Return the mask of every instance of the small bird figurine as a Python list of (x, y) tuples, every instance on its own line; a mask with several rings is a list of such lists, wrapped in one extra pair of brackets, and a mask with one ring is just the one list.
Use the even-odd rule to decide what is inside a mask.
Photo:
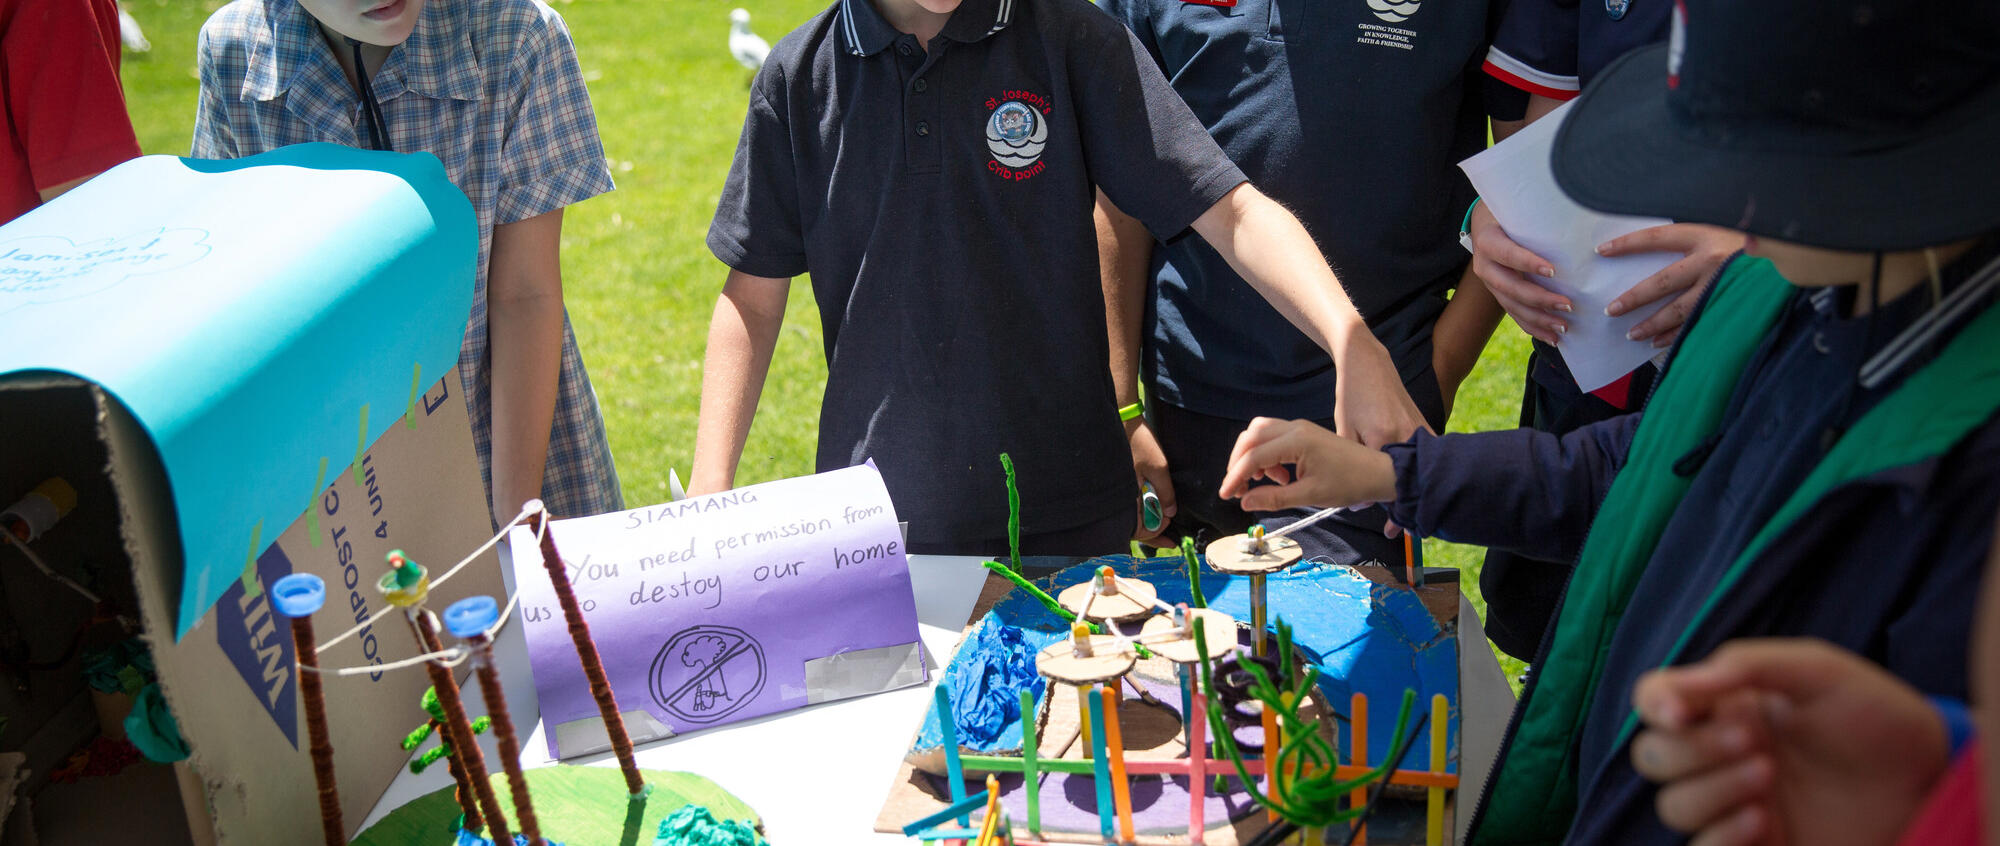
[(750, 14), (746, 9), (736, 8), (730, 13), (731, 29), (728, 41), (729, 51), (736, 61), (752, 71), (758, 70), (766, 59), (770, 50), (769, 44), (761, 37), (749, 30)]

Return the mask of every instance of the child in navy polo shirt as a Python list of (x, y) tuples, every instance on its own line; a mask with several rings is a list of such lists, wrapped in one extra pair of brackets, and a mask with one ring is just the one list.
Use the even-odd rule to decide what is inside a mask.
[(1309, 237), (1289, 213), (1248, 186), (1122, 25), (1082, 0), (841, 0), (779, 43), (753, 83), (744, 131), (707, 243), (730, 270), (711, 325), (691, 491), (729, 488), (770, 362), (791, 277), (810, 272), (823, 323), (829, 374), (820, 418), (818, 466), (821, 471), (874, 460), (909, 531), (912, 552), (993, 553), (1005, 547), (1007, 502), (997, 455), (1009, 452), (1020, 472), (1024, 552), (1090, 555), (1123, 549), (1135, 523), (1135, 485), (1110, 375), (1104, 290), (1098, 278), (1092, 212), (1097, 188), (1164, 240), (1195, 228), (1291, 321), (1342, 364), (1347, 413), (1409, 433), (1422, 424), (1384, 348), (1371, 336)]
[[(1966, 634), (2000, 496), (2000, 293), (2000, 170), (1985, 166), (2000, 131), (2000, 9), (1918, 0), (1858, 16), (1806, 0), (1685, 0), (1686, 17), (1669, 43), (1626, 54), (1579, 97), (1550, 156), (1556, 182), (1579, 204), (1607, 214), (1677, 217), (1747, 233), (1745, 253), (1726, 262), (1678, 342), (1645, 411), (1591, 424), (1562, 437), (1530, 430), (1418, 437), (1377, 452), (1300, 421), (1258, 420), (1238, 443), (1222, 493), (1260, 507), (1388, 502), (1395, 521), (1421, 534), (1576, 562), (1470, 829), (1470, 844), (1683, 844), (1667, 799), (1633, 768), (1634, 686), (1649, 669), (1700, 661), (1736, 638), (1817, 637), (1872, 661), (1930, 696), (1967, 698)], [(1834, 842), (1792, 831), (1792, 843)], [(1260, 474), (1278, 484), (1246, 488)]]

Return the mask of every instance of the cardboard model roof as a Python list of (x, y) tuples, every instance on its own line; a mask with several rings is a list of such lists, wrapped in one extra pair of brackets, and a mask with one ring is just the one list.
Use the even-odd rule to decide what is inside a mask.
[(61, 372), (98, 384), (121, 401), (150, 435), (165, 467), (177, 515), (180, 548), (160, 551), (183, 562), (175, 637), (184, 634), (326, 485), (325, 468), (346, 465), (349, 451), (373, 442), (455, 363), (470, 306), (478, 233), (471, 207), (433, 156), (374, 152), (309, 143), (229, 162), (151, 156), (127, 162), (0, 229), (0, 380), (29, 373)]

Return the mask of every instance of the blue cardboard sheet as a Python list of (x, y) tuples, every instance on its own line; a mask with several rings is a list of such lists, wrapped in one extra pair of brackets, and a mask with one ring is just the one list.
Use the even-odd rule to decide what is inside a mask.
[(153, 156), (127, 162), (0, 229), (0, 380), (24, 373), (62, 372), (95, 383), (120, 400), (151, 435), (169, 479), (183, 549), (162, 558), (184, 562), (175, 637), (185, 634), (269, 544), (309, 506), (320, 490), (455, 364), (471, 302), (477, 250), (477, 227), (470, 203), (450, 182), (436, 158), (309, 143), (228, 162)]

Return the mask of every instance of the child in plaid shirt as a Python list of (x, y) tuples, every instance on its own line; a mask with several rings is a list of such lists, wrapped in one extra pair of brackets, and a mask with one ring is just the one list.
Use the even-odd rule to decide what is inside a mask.
[(490, 503), (497, 516), (511, 517), (524, 501), (539, 496), (556, 515), (576, 516), (619, 510), (623, 502), (599, 409), (562, 304), (558, 250), (563, 208), (614, 188), (570, 38), (559, 14), (535, 0), (374, 0), (234, 0), (208, 19), (199, 38), (200, 103), (192, 145), (196, 158), (231, 158), (312, 141), (435, 154), (476, 209), (481, 239), (475, 293), (458, 364)]

